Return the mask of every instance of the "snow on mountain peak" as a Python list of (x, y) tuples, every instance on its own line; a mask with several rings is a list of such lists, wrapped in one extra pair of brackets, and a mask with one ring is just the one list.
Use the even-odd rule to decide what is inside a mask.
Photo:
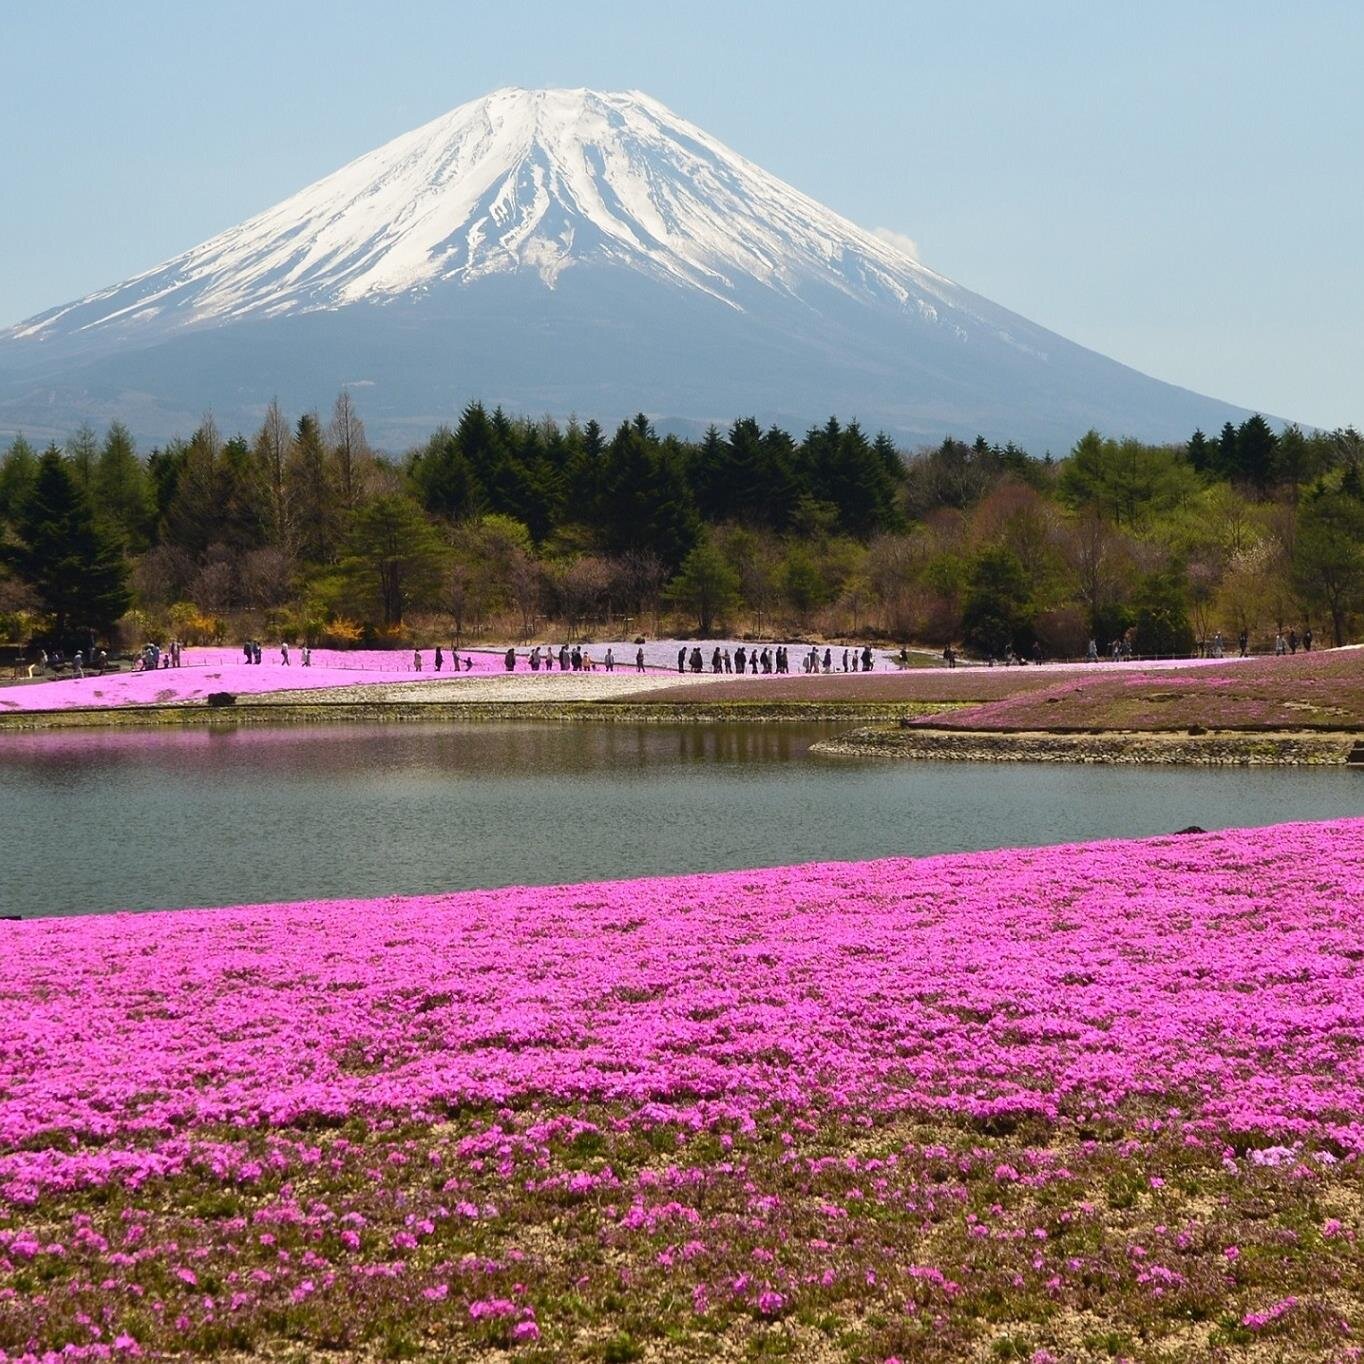
[(271, 317), (395, 299), (502, 273), (532, 272), (551, 289), (564, 270), (595, 262), (624, 264), (659, 280), (704, 292), (737, 309), (751, 284), (797, 296), (810, 283), (917, 312), (925, 321), (937, 321), (937, 303), (961, 307), (963, 291), (924, 267), (893, 236), (868, 233), (756, 166), (644, 93), (508, 87), (470, 102), (362, 156), (246, 222), (129, 281), (12, 328), (12, 339), (97, 332), (159, 333), (246, 317)]

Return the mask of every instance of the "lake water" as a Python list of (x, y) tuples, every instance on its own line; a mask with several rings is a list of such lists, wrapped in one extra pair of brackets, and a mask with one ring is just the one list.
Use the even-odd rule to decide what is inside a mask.
[(336, 726), (9, 735), (0, 738), (0, 912), (31, 915), (400, 893), (735, 868), (810, 860), (908, 855), (1169, 832), (1192, 823), (1209, 828), (1364, 814), (1364, 773), (1334, 769), (1211, 769), (862, 762), (808, 755), (809, 744), (841, 727), (804, 725), (632, 725), (542, 724)]

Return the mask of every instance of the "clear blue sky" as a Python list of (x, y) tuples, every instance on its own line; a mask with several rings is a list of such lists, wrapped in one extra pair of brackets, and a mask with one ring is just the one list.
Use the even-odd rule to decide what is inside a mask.
[(892, 228), (915, 238), (924, 262), (1057, 331), (1162, 378), (1244, 405), (1318, 424), (1364, 423), (1364, 3), (1359, 0), (997, 0), (631, 3), (238, 0), (225, 4), (0, 0), (7, 73), (0, 85), (0, 326), (124, 278), (234, 224), (383, 141), (501, 84), (642, 88), (770, 170), (865, 226)]

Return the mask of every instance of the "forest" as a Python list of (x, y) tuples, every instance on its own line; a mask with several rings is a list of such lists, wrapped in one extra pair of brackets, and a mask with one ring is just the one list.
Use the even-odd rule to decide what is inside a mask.
[(909, 452), (836, 417), (799, 435), (743, 417), (694, 441), (659, 433), (643, 414), (607, 433), (596, 421), (527, 420), (471, 402), (458, 422), (398, 457), (371, 450), (353, 397), (343, 390), (326, 420), (314, 411), (291, 418), (272, 402), (256, 432), (224, 436), (209, 415), (191, 436), (142, 453), (117, 422), (101, 436), (87, 427), (41, 451), (17, 435), (0, 458), (0, 640), (56, 639), (85, 628), (126, 647), (171, 636), (195, 644), (258, 637), (345, 646), (728, 632), (797, 638), (872, 638), (991, 654), (1074, 656), (1125, 638), (1139, 654), (1185, 654), (1243, 632), (1262, 650), (1280, 630), (1312, 628), (1322, 644), (1357, 638), (1364, 609), (1364, 440), (1356, 430), (1277, 429), (1258, 415), (1173, 446), (1086, 432), (1063, 458), (1037, 458), (1014, 445), (954, 439)]

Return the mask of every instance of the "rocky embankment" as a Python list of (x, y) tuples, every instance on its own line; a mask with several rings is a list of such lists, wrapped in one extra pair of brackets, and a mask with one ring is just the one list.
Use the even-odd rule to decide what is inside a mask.
[(1112, 732), (1089, 734), (1063, 734), (1040, 732), (968, 732), (878, 725), (860, 728), (815, 744), (810, 751), (825, 755), (943, 761), (1204, 765), (1343, 765), (1357, 761), (1364, 765), (1364, 737), (1354, 732), (1205, 733)]

